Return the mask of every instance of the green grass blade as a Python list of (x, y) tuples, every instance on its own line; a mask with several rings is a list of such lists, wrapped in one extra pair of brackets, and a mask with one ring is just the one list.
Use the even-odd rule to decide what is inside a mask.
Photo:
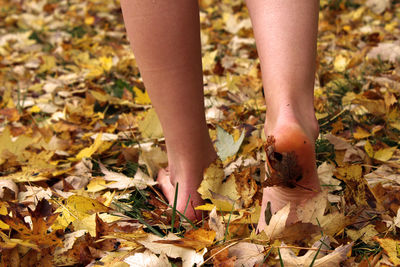
[[(199, 228), (195, 226), (194, 223), (183, 214), (177, 210), (176, 209), (176, 213), (177, 213), (190, 224), (191, 224), (191, 226), (195, 229)], [(174, 208), (169, 204), (167, 203), (163, 200), (157, 197), (155, 198), (164, 204), (171, 208)]]
[[(189, 196), (183, 213), (185, 215), (186, 212), (190, 201), (191, 196), (189, 193)], [(183, 220), (180, 220), (180, 224), (179, 227), (181, 227), (182, 221)]]
[(174, 232), (174, 228), (176, 213), (176, 207), (177, 203), (178, 191), (179, 183), (177, 182), (176, 184), (174, 200), (172, 211), (171, 226), (171, 231)]
[(232, 204), (232, 209), (229, 216), (225, 232), (224, 238), (224, 242), (226, 241), (227, 233), (228, 235), (228, 230), (231, 218), (232, 212), (233, 214), (234, 207)]
[(312, 267), (313, 266), (318, 255), (323, 244), (322, 242), (318, 249), (309, 267)]
[(281, 267), (284, 267), (284, 265), (282, 257), (280, 251), (279, 247), (278, 249), (278, 253), (280, 264)]

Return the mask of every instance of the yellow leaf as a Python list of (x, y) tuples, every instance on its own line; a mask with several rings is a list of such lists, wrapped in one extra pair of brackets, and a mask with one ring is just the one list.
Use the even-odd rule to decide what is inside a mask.
[(357, 127), (356, 131), (353, 134), (354, 138), (357, 139), (363, 139), (368, 137), (372, 135), (370, 134), (372, 133), (368, 132), (362, 128), (361, 127)]
[(77, 160), (80, 160), (84, 158), (88, 158), (90, 157), (96, 152), (103, 142), (101, 139), (102, 135), (102, 133), (99, 133), (96, 138), (94, 142), (90, 147), (82, 149), (78, 154), (76, 157)]
[(395, 240), (388, 238), (376, 238), (376, 239), (389, 257), (390, 261), (396, 266), (399, 266), (400, 264), (400, 259), (398, 251), (398, 247), (400, 246), (400, 242), (399, 240)]
[(381, 149), (375, 152), (374, 157), (376, 159), (382, 161), (386, 161), (390, 160), (393, 155), (394, 152), (396, 151), (397, 147), (391, 147), (387, 148)]
[(373, 158), (374, 154), (374, 151), (372, 146), (368, 140), (367, 140), (364, 146), (365, 151), (368, 155), (369, 157)]
[(225, 176), (221, 160), (218, 159), (214, 162), (205, 170), (204, 174), (204, 178), (200, 186), (197, 191), (199, 192), (203, 199), (210, 199), (217, 208), (217, 210), (231, 211), (235, 201), (239, 199), (239, 193), (237, 192), (235, 178), (232, 174), (224, 183), (223, 181)]
[(139, 131), (141, 132), (142, 136), (146, 138), (155, 139), (159, 138), (163, 136), (163, 134), (160, 122), (156, 113), (154, 109), (149, 109), (146, 114), (143, 120), (139, 122)]
[(334, 63), (334, 70), (338, 72), (342, 72), (346, 70), (347, 65), (349, 61), (346, 57), (340, 54), (337, 56), (336, 56), (333, 65)]
[(89, 90), (90, 94), (98, 101), (100, 102), (104, 102), (108, 101), (111, 97), (110, 95), (96, 91), (92, 90)]
[[(90, 234), (92, 236), (96, 236), (96, 214), (92, 214), (82, 219), (73, 221), (72, 224), (74, 226), (74, 230), (76, 231), (83, 230), (87, 230)], [(122, 217), (104, 213), (98, 215), (101, 220), (107, 223), (111, 223), (122, 219)]]
[(111, 70), (113, 64), (112, 59), (112, 57), (106, 57), (104, 56), (99, 58), (101, 65), (101, 66), (106, 72), (110, 71), (110, 68)]
[(319, 120), (327, 117), (330, 115), (327, 113), (320, 113), (316, 112), (316, 116), (317, 120)]
[(86, 23), (84, 24), (91, 25), (94, 23), (95, 19), (94, 17), (89, 15), (90, 16), (86, 16), (84, 22)]
[(109, 191), (105, 192), (102, 196), (102, 199), (105, 199), (103, 200), (102, 201), (103, 205), (108, 206), (106, 207), (110, 207), (111, 204), (114, 199), (116, 192), (116, 191), (111, 192)]
[(392, 123), (390, 123), (390, 126), (400, 131), (400, 121), (396, 121)]
[[(7, 215), (8, 213), (7, 209), (6, 204), (5, 202), (0, 202), (0, 215)], [(5, 224), (4, 222), (0, 220), (0, 229), (8, 230), (10, 228), (9, 225)]]
[(29, 109), (30, 114), (31, 113), (39, 113), (41, 111), (40, 107), (39, 107), (35, 105), (33, 106)]
[(42, 73), (48, 71), (54, 71), (54, 70), (56, 66), (56, 58), (54, 56), (50, 55), (43, 55), (42, 58), (43, 63), (40, 67), (37, 73)]
[(206, 204), (195, 207), (195, 210), (212, 211), (216, 206), (210, 203), (206, 203)]
[(41, 171), (37, 169), (29, 167), (25, 168), (23, 168), (22, 171), (11, 174), (7, 176), (4, 176), (0, 177), (0, 179), (9, 179), (14, 181), (15, 182), (34, 182), (48, 180), (47, 173), (41, 173)]
[(92, 79), (100, 76), (103, 75), (104, 71), (103, 67), (97, 63), (97, 64), (88, 66), (90, 67), (90, 71), (86, 74), (86, 78), (88, 79)]
[(135, 94), (135, 98), (134, 99), (137, 104), (146, 105), (152, 104), (151, 103), (151, 101), (146, 91), (144, 92), (142, 92), (139, 88), (135, 87), (134, 86), (133, 90)]
[(190, 231), (186, 232), (184, 238), (182, 238), (174, 240), (161, 240), (155, 241), (155, 243), (168, 244), (169, 244), (181, 247), (194, 249), (198, 251), (213, 244), (213, 241), (216, 235), (216, 232), (212, 230), (208, 230), (201, 228), (193, 230), (188, 230)]
[(55, 229), (64, 228), (68, 226), (72, 222), (76, 220), (82, 220), (87, 217), (97, 212), (107, 212), (108, 208), (98, 201), (84, 196), (72, 195), (65, 200), (65, 204), (58, 208), (55, 212), (60, 212), (62, 215), (58, 217), (55, 225)]
[(204, 175), (204, 179), (203, 179), (201, 184), (197, 191), (201, 195), (203, 199), (209, 199), (211, 198), (211, 194), (209, 190), (211, 189), (214, 191), (219, 187), (220, 187), (224, 178), (224, 173), (221, 160), (217, 160), (217, 161), (213, 163), (205, 170)]
[(89, 184), (87, 186), (87, 191), (93, 193), (101, 191), (108, 188), (106, 186), (107, 183), (103, 178), (99, 177), (98, 178), (94, 178), (90, 180)]
[(203, 69), (205, 70), (209, 70), (213, 69), (213, 68), (215, 64), (215, 58), (218, 52), (218, 50), (214, 50), (216, 51), (208, 52), (210, 51), (205, 52), (205, 54), (202, 59)]

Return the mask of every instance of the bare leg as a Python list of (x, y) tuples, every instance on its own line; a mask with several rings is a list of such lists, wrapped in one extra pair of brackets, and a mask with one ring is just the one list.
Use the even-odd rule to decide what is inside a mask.
[[(168, 171), (164, 170), (160, 171), (158, 180), (165, 195), (172, 204), (174, 198), (175, 184), (179, 181), (178, 204), (177, 209), (183, 212), (190, 194), (193, 206), (203, 203), (197, 191), (203, 177), (203, 170), (217, 157), (209, 136), (205, 118), (202, 71), (199, 14), (198, 4), (196, 0), (176, 0), (172, 1), (158, 0), (120, 0), (128, 36), (147, 90), (161, 122), (166, 141), (169, 165)], [(196, 216), (190, 204), (186, 215), (192, 219)]]
[[(315, 140), (318, 135), (318, 124), (314, 114), (313, 95), (315, 72), (316, 46), (318, 15), (319, 8), (317, 0), (277, 0), (273, 1), (261, 0), (246, 0), (252, 21), (259, 55), (261, 63), (262, 76), (267, 106), (265, 129), (266, 135), (273, 135), (276, 140), (276, 151), (281, 152), (287, 152), (294, 151), (298, 158), (298, 163), (302, 168), (302, 180), (298, 183), (316, 191), (320, 190), (315, 163)], [(258, 225), (259, 231), (265, 227), (264, 211), (269, 200), (273, 213), (283, 207), (288, 202), (292, 202), (292, 208), (315, 195), (317, 193), (299, 188), (292, 189), (280, 187), (268, 187), (264, 189), (261, 217)], [(289, 220), (295, 220), (293, 209)]]

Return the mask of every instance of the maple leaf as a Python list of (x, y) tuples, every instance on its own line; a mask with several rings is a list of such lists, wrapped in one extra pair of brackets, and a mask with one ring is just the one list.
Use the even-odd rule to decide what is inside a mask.
[(130, 188), (135, 187), (139, 189), (144, 189), (148, 186), (151, 185), (155, 185), (156, 183), (153, 179), (146, 174), (139, 168), (137, 170), (134, 177), (132, 178), (128, 177), (124, 174), (111, 171), (107, 170), (102, 164), (100, 164), (100, 168), (103, 174), (105, 174), (104, 179), (107, 181), (111, 181), (114, 183), (110, 183), (106, 185), (106, 187), (111, 188), (113, 188), (123, 190), (127, 188)]
[(31, 217), (32, 223), (32, 227), (26, 224), (22, 216), (14, 206), (10, 207), (12, 211), (13, 215), (12, 217), (5, 215), (0, 215), (0, 219), (6, 224), (16, 231), (20, 234), (21, 239), (26, 240), (38, 245), (42, 249), (51, 247), (54, 248), (58, 246), (62, 245), (62, 241), (58, 235), (57, 231), (48, 232), (49, 227), (53, 225), (57, 218), (59, 214), (51, 212), (51, 207), (47, 200), (43, 199), (38, 202), (35, 210), (33, 211), (28, 208), (29, 213)]

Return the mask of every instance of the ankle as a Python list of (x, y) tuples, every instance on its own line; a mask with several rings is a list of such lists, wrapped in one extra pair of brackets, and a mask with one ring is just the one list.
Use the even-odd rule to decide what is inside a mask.
[(318, 122), (315, 115), (314, 107), (309, 105), (301, 104), (300, 105), (296, 102), (290, 102), (292, 103), (287, 103), (278, 107), (271, 106), (271, 108), (267, 109), (266, 117), (266, 121), (264, 125), (264, 129), (266, 136), (270, 135), (274, 135), (282, 131), (281, 127), (282, 128), (293, 126), (299, 126), (302, 130), (309, 138), (312, 142), (318, 138), (319, 131), (319, 127)]
[[(184, 154), (168, 153), (168, 160), (169, 164), (168, 166), (171, 182), (174, 186), (178, 181), (183, 186), (188, 187), (188, 186), (197, 188), (200, 184), (203, 178), (203, 172), (211, 163), (217, 159), (217, 155), (213, 147), (206, 149), (201, 151), (197, 153), (191, 152), (193, 153)], [(189, 183), (185, 182), (189, 180)]]

